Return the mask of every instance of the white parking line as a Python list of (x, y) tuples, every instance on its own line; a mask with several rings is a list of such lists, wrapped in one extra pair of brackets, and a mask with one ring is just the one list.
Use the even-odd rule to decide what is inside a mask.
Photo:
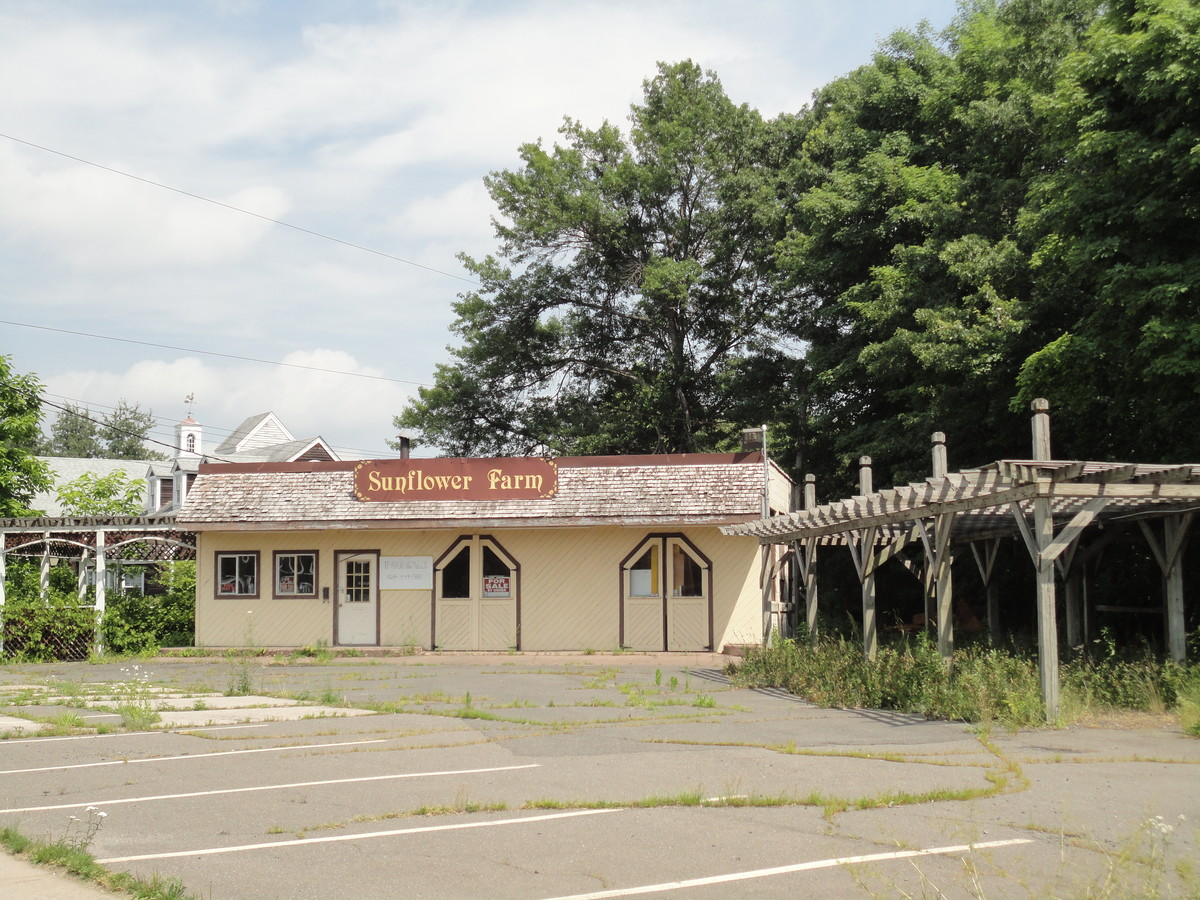
[(396, 774), (257, 786), (118, 799), (94, 800), (86, 802), (6, 809), (0, 809), (0, 814), (34, 812), (64, 809), (107, 806), (218, 795), (343, 784), (399, 779), (462, 775), (507, 771), (540, 767), (539, 763), (512, 766)]
[(92, 763), (32, 768), (0, 771), (0, 775), (8, 775), (69, 770), (76, 769), (182, 760), (203, 760), (232, 755), (314, 749), (386, 742), (386, 738), (365, 740), (325, 743), (306, 745), (298, 745), (225, 751), (202, 754), (190, 754), (97, 762)]
[(299, 839), (223, 847), (109, 858), (95, 860), (101, 864), (108, 864), (182, 857), (211, 855), (312, 844), (362, 840), (375, 838), (476, 828), (527, 824), (551, 820), (616, 812), (618, 808), (605, 808), (574, 811), (526, 817), (422, 827), (358, 834)]
[(1032, 843), (1031, 839), (1013, 839), (1007, 840), (906, 851), (901, 851), (828, 859), (777, 867), (679, 881), (555, 897), (546, 900), (597, 900), (671, 891), (694, 887), (714, 885), (831, 867), (927, 856), (970, 852), (978, 850)]
[(166, 730), (127, 732), (118, 732), (105, 734), (72, 735), (64, 736), (33, 738), (23, 738), (0, 742), (0, 746), (9, 747), (21, 746), (34, 743), (45, 742), (75, 741), (142, 736), (161, 734), (181, 734), (186, 735), (194, 732), (243, 728), (264, 728), (277, 723), (266, 722), (248, 724), (213, 726), (197, 726)]

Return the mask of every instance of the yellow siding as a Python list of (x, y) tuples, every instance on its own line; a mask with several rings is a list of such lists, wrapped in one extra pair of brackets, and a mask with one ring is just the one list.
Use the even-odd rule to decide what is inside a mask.
[[(622, 561), (649, 533), (684, 533), (712, 563), (715, 650), (727, 643), (756, 643), (761, 633), (761, 597), (758, 585), (758, 542), (751, 538), (722, 536), (716, 527), (651, 529), (610, 527), (495, 530), (488, 533), (520, 564), (521, 647), (526, 650), (608, 650), (618, 647)], [(439, 556), (461, 535), (461, 531), (337, 531), (205, 532), (198, 535), (197, 644), (214, 647), (247, 645), (291, 647), (333, 641), (334, 602), (321, 599), (271, 599), (272, 553), (277, 550), (318, 552), (318, 586), (334, 593), (334, 554), (340, 550), (377, 550), (381, 556)], [(430, 648), (432, 595), (428, 590), (380, 591), (380, 645), (415, 644)], [(214, 598), (215, 552), (260, 551), (260, 598)]]

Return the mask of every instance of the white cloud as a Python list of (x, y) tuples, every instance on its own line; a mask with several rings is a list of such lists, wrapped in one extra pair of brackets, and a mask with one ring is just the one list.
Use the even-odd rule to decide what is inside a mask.
[[(78, 164), (39, 169), (29, 163), (26, 152), (0, 146), (0, 182), (5, 186), (6, 200), (0, 207), (0, 223), (25, 241), (39, 243), (46, 251), (74, 266), (108, 269), (136, 269), (167, 265), (201, 265), (227, 261), (245, 255), (273, 226), (262, 219), (233, 213), (218, 206)], [(215, 200), (272, 218), (280, 218), (289, 209), (285, 193), (277, 188), (263, 185), (247, 187)], [(155, 173), (132, 173), (152, 181), (161, 180)]]
[(416, 387), (332, 372), (380, 375), (380, 371), (364, 366), (345, 351), (320, 349), (289, 353), (282, 361), (291, 365), (333, 370), (327, 373), (304, 368), (242, 364), (219, 365), (192, 357), (172, 361), (144, 360), (122, 371), (84, 370), (70, 371), (45, 379), (50, 394), (84, 402), (100, 413), (123, 397), (153, 411), (159, 424), (154, 437), (169, 442), (173, 437), (173, 425), (186, 414), (185, 396), (195, 394), (192, 415), (205, 426), (204, 445), (211, 449), (248, 416), (273, 410), (297, 438), (320, 435), (336, 447), (349, 450), (347, 456), (391, 453), (384, 442), (396, 434), (390, 423)]

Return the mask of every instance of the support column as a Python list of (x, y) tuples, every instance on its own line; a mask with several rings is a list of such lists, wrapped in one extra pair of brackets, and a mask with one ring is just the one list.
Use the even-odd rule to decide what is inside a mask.
[(955, 513), (949, 513), (937, 517), (935, 525), (935, 557), (929, 561), (934, 571), (935, 594), (938, 613), (938, 627), (937, 631), (939, 653), (944, 660), (949, 660), (954, 651), (952, 557), (950, 547), (950, 539)]
[(6, 599), (6, 533), (0, 528), (0, 657), (2, 657), (4, 652), (4, 615)]
[(1171, 658), (1179, 662), (1186, 661), (1186, 627), (1184, 611), (1184, 587), (1182, 565), (1182, 551), (1186, 543), (1187, 533), (1193, 514), (1167, 516), (1164, 525), (1164, 542), (1168, 565), (1165, 576), (1167, 645)]
[(101, 529), (97, 529), (95, 537), (96, 565), (96, 575), (94, 616), (95, 624), (95, 650), (98, 655), (104, 651), (100, 625), (104, 615), (106, 602), (106, 567), (105, 532)]
[[(802, 560), (803, 587), (806, 605), (806, 620), (811, 642), (815, 646), (818, 640), (819, 595), (816, 574), (818, 538), (805, 538), (803, 556), (797, 558)], [(815, 474), (806, 474), (804, 483), (803, 506), (805, 510), (816, 509)]]
[(39, 594), (43, 602), (48, 602), (49, 598), (50, 543), (51, 534), (48, 530), (43, 533), (43, 550), (40, 562), (39, 579)]
[(1034, 534), (1038, 555), (1035, 561), (1036, 569), (1039, 663), (1039, 678), (1047, 721), (1051, 723), (1057, 721), (1059, 704), (1059, 665), (1056, 611), (1055, 564), (1048, 552), (1053, 538), (1053, 522), (1050, 498), (1039, 496), (1033, 501), (1034, 511)]
[[(858, 568), (862, 587), (862, 621), (864, 648), (864, 653), (867, 659), (872, 660), (877, 656), (878, 642), (876, 615), (876, 590), (874, 574), (874, 548), (877, 529), (871, 526), (862, 533)], [(859, 459), (860, 469), (859, 478), (860, 494), (865, 497), (873, 492), (871, 462), (870, 456), (864, 456)]]

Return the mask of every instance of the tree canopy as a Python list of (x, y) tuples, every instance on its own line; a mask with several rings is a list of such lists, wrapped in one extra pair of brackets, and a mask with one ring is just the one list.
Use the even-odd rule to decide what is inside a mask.
[(756, 112), (730, 102), (715, 75), (687, 62), (661, 67), (644, 85), (644, 101), (632, 108), (628, 135), (607, 121), (594, 129), (568, 118), (553, 149), (534, 142), (521, 147), (522, 169), (494, 172), (484, 181), (502, 216), (494, 225), (501, 243), (498, 257), (461, 259), (482, 286), (459, 299), (454, 329), (463, 342), (451, 351), (456, 361), (438, 368), (434, 384), (395, 420), (398, 428), (419, 428), (426, 439), (458, 455), (538, 452), (583, 453), (690, 451), (722, 443), (738, 427), (732, 413), (746, 361), (770, 353), (778, 340), (769, 327), (775, 304), (762, 256), (769, 253), (773, 226), (771, 135)]
[(740, 427), (772, 422), (776, 457), (797, 454), (806, 470), (846, 478), (859, 454), (873, 456), (879, 484), (926, 474), (930, 432), (945, 431), (957, 467), (1026, 454), (1028, 400), (1049, 397), (1056, 416), (1056, 453), (1083, 459), (1194, 460), (1200, 400), (1200, 250), (1194, 236), (1200, 205), (1200, 7), (1188, 0), (972, 0), (943, 33), (919, 27), (890, 36), (866, 64), (820, 88), (807, 108), (769, 120), (727, 98), (716, 76), (688, 62), (660, 66), (630, 114), (628, 132), (606, 122), (594, 130), (568, 118), (554, 148), (525, 144), (519, 169), (493, 173), (485, 182), (498, 208), (499, 256), (463, 261), (482, 286), (458, 301), (454, 358), (395, 420), (451, 454), (640, 452), (724, 449)]
[(155, 423), (152, 412), (121, 398), (111, 412), (99, 419), (85, 406), (68, 402), (62, 406), (41, 449), (43, 455), (76, 458), (93, 458), (137, 460), (164, 459), (164, 455), (148, 449), (144, 444)]
[(18, 375), (12, 371), (10, 357), (0, 355), (0, 518), (18, 517), (32, 514), (29, 503), (38, 491), (48, 489), (50, 482), (49, 472), (45, 464), (34, 456), (29, 447), (36, 444), (42, 412), (40, 396), (41, 384), (33, 375)]

